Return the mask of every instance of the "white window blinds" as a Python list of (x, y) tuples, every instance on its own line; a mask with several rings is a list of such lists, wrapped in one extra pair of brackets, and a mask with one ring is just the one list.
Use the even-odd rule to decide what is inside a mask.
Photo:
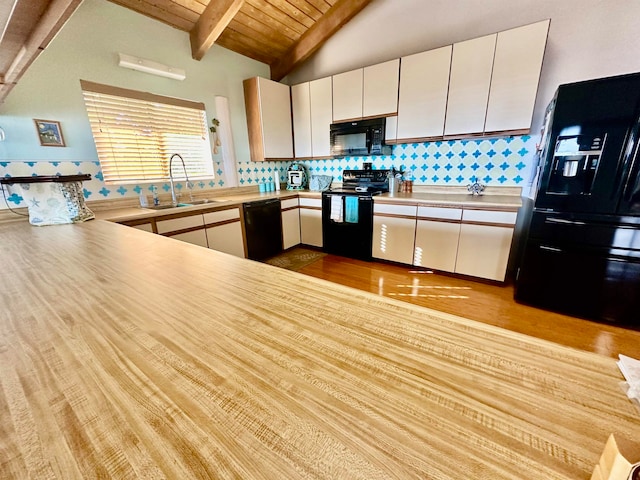
[[(169, 178), (169, 160), (172, 154), (179, 153), (184, 159), (190, 180), (213, 178), (214, 174), (204, 104), (99, 84), (81, 80), (84, 99), (105, 183), (133, 183), (165, 180)], [(185, 178), (181, 162), (173, 162), (174, 178)]]

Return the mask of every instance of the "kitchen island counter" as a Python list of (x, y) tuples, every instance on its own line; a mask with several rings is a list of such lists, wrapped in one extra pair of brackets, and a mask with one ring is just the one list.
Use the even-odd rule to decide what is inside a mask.
[(610, 432), (632, 439), (640, 433), (640, 413), (619, 388), (621, 377), (613, 359), (572, 349), (472, 321), (399, 302), (101, 220), (37, 228), (24, 222), (1, 225), (0, 319), (0, 478), (74, 479), (89, 478), (397, 479), (414, 478), (588, 479)]

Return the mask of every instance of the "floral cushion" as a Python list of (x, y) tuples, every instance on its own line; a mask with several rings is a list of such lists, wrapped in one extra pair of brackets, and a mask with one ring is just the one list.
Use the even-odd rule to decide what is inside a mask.
[(28, 207), (30, 224), (40, 226), (45, 225), (66, 224), (86, 221), (95, 218), (94, 213), (86, 206), (83, 194), (82, 183), (78, 181), (76, 182), (26, 183), (20, 185), (23, 193), (22, 195)]

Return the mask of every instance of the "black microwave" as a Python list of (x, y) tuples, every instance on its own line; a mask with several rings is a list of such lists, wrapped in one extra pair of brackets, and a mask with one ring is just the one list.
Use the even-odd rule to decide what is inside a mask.
[(391, 147), (384, 144), (385, 136), (386, 118), (379, 118), (331, 124), (330, 129), (331, 154), (335, 157), (354, 156), (383, 155), (391, 153)]

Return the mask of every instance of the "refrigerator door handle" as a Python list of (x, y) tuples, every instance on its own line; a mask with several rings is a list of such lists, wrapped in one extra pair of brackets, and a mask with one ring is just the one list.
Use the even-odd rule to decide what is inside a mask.
[(630, 201), (638, 196), (640, 189), (640, 141), (635, 145), (633, 157), (627, 178), (627, 181), (624, 188), (623, 200)]
[(581, 221), (573, 221), (564, 219), (556, 218), (545, 218), (545, 223), (565, 224), (572, 225), (586, 225), (586, 223)]
[(539, 245), (539, 248), (542, 250), (554, 252), (562, 252), (562, 249), (559, 248), (542, 245)]

